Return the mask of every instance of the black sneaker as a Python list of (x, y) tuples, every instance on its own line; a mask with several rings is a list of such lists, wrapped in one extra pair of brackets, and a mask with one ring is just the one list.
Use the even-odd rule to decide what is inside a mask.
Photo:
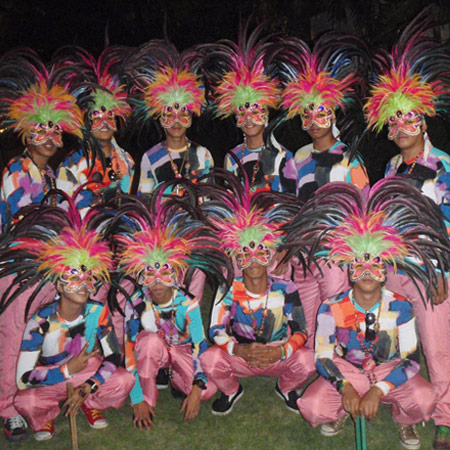
[(225, 415), (229, 414), (232, 410), (235, 402), (240, 399), (243, 394), (243, 389), (240, 383), (237, 392), (231, 395), (226, 395), (222, 393), (212, 404), (212, 414), (217, 415)]
[(288, 393), (282, 393), (280, 387), (279, 388), (279, 383), (278, 380), (275, 387), (275, 391), (279, 397), (283, 400), (287, 408), (291, 411), (297, 414), (300, 414), (297, 404), (297, 400), (299, 397), (296, 390), (291, 391)]
[(187, 396), (185, 393), (180, 390), (176, 388), (171, 384), (171, 395), (176, 399), (180, 399), (184, 400)]
[(158, 390), (163, 390), (168, 388), (169, 384), (169, 376), (168, 369), (166, 368), (160, 368), (158, 372), (156, 379), (156, 386)]
[(24, 418), (20, 415), (17, 415), (11, 418), (4, 419), (4, 431), (5, 437), (8, 441), (13, 442), (24, 440), (27, 438), (26, 427), (27, 429), (27, 424)]

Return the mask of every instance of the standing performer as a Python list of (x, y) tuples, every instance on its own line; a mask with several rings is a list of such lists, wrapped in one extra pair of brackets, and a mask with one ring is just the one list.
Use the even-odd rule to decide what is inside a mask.
[[(296, 390), (304, 385), (314, 373), (313, 352), (303, 347), (307, 337), (302, 305), (294, 282), (274, 278), (268, 274), (268, 267), (277, 248), (282, 241), (282, 233), (279, 228), (283, 223), (287, 223), (297, 209), (295, 198), (268, 191), (251, 192), (248, 180), (244, 175), (244, 186), (240, 185), (239, 178), (230, 173), (221, 175), (226, 183), (224, 187), (208, 186), (199, 188), (210, 200), (201, 205), (212, 225), (217, 231), (223, 247), (237, 263), (242, 275), (235, 278), (229, 291), (222, 290), (217, 293), (211, 317), (210, 336), (215, 345), (203, 354), (202, 363), (208, 377), (207, 399), (218, 390), (222, 393), (212, 404), (212, 413), (218, 415), (228, 414), (244, 391), (237, 377), (264, 376), (275, 376), (279, 378), (275, 390), (291, 411), (298, 413), (296, 402), (298, 395)], [(275, 205), (283, 200), (291, 202), (281, 210)], [(218, 179), (221, 172), (215, 174)]]
[(71, 83), (70, 87), (84, 113), (91, 153), (85, 156), (79, 149), (67, 156), (59, 168), (57, 175), (57, 187), (71, 196), (81, 185), (85, 185), (75, 202), (83, 217), (89, 208), (121, 194), (130, 194), (134, 169), (134, 162), (130, 154), (119, 146), (114, 137), (119, 122), (125, 122), (132, 110), (127, 101), (127, 94), (116, 73), (128, 49), (120, 47), (109, 47), (102, 52), (97, 60), (83, 48), (65, 48), (55, 56), (55, 63), (59, 66), (58, 77)]
[[(294, 38), (286, 39), (280, 43), (281, 53), (285, 62), (282, 66), (282, 73), (287, 82), (282, 95), (282, 105), (287, 111), (286, 119), (300, 115), (302, 122), (302, 129), (307, 131), (313, 142), (297, 151), (295, 157), (297, 168), (297, 195), (302, 202), (307, 201), (318, 188), (332, 181), (346, 181), (365, 191), (369, 188), (369, 180), (361, 159), (357, 154), (352, 160), (352, 151), (339, 139), (340, 133), (336, 125), (336, 114), (338, 110), (344, 111), (345, 127), (350, 128), (355, 126), (351, 105), (360, 103), (356, 87), (362, 76), (361, 66), (368, 57), (364, 44), (356, 37), (335, 32), (324, 34), (316, 43), (312, 50), (301, 40)], [(322, 301), (326, 298), (346, 290), (348, 286), (346, 274), (336, 266), (324, 263), (311, 268), (311, 272), (305, 273), (300, 265), (294, 265), (294, 279), (300, 294), (304, 308), (309, 336), (308, 345), (313, 345), (317, 311)]]
[[(40, 289), (48, 283), (55, 284), (57, 292), (55, 299), (43, 307), (29, 320), (24, 334), (17, 365), (17, 383), (19, 390), (14, 399), (15, 408), (28, 422), (33, 431), (36, 440), (50, 439), (54, 433), (54, 420), (60, 412), (60, 402), (67, 398), (63, 406), (68, 406), (66, 415), (74, 415), (80, 406), (92, 428), (104, 428), (108, 423), (99, 410), (113, 407), (120, 408), (133, 385), (133, 377), (120, 367), (121, 355), (107, 307), (89, 300), (89, 296), (94, 293), (99, 284), (109, 280), (109, 272), (112, 268), (112, 252), (88, 220), (95, 218), (95, 213), (87, 214), (87, 221), (82, 221), (72, 199), (68, 198), (69, 209), (44, 205), (31, 205), (23, 210), (24, 218), (9, 230), (8, 241), (0, 253), (0, 278), (17, 271), (20, 275), (13, 280), (12, 289), (2, 299), (0, 311), (13, 307), (20, 293), (30, 286), (38, 285), (28, 300), (27, 313)], [(75, 388), (73, 395), (68, 398), (66, 384), (70, 380)]]
[(435, 406), (435, 398), (431, 385), (418, 374), (420, 367), (420, 353), (412, 304), (404, 297), (383, 287), (390, 274), (387, 269), (401, 270), (415, 283), (422, 283), (429, 293), (442, 275), (438, 270), (448, 270), (450, 244), (439, 209), (408, 182), (400, 179), (389, 179), (380, 182), (372, 188), (368, 199), (355, 187), (341, 183), (333, 183), (321, 188), (302, 210), (299, 220), (291, 221), (287, 245), (295, 248), (296, 241), (303, 247), (308, 241), (316, 257), (325, 258), (348, 268), (352, 289), (325, 301), (319, 308), (315, 344), (316, 367), (321, 377), (308, 388), (298, 403), (302, 415), (314, 426), (321, 425), (321, 434), (331, 437), (341, 431), (348, 413), (372, 419), (377, 413), (380, 402), (391, 404), (394, 418), (399, 427), (401, 444), (409, 449), (420, 449), (420, 439), (414, 425), (430, 418)]
[(234, 154), (239, 160), (247, 174), (252, 190), (270, 190), (281, 192), (296, 193), (296, 172), (293, 155), (279, 144), (271, 132), (268, 142), (264, 142), (264, 132), (269, 123), (269, 109), (277, 109), (281, 94), (277, 80), (271, 77), (269, 69), (273, 61), (269, 61), (270, 49), (274, 46), (270, 36), (260, 37), (263, 25), (259, 26), (247, 37), (249, 22), (245, 27), (241, 27), (237, 44), (228, 40), (222, 40), (214, 44), (204, 45), (203, 50), (205, 54), (202, 66), (213, 89), (214, 102), (213, 107), (220, 118), (227, 118), (234, 115), (236, 119), (236, 125), (243, 132), (244, 142), (231, 150), (225, 157), (225, 168), (242, 178), (244, 176), (238, 173), (239, 165), (229, 154)]
[(164, 191), (174, 188), (173, 183), (162, 183), (154, 193), (150, 204), (146, 205), (137, 199), (125, 203), (114, 220), (113, 233), (118, 251), (118, 272), (121, 278), (131, 277), (137, 289), (125, 307), (125, 356), (126, 368), (135, 375), (136, 381), (130, 396), (133, 407), (133, 424), (140, 429), (148, 428), (153, 425), (154, 408), (158, 399), (157, 378), (159, 369), (167, 369), (172, 386), (186, 396), (180, 410), (184, 415), (184, 421), (197, 417), (207, 384), (207, 379), (202, 368), (200, 357), (207, 347), (198, 300), (186, 292), (183, 286), (188, 287), (194, 271), (200, 269), (212, 277), (213, 281), (224, 283), (223, 269), (232, 280), (232, 270), (228, 258), (220, 248), (220, 242), (214, 231), (192, 216), (192, 204), (195, 208), (196, 199), (173, 197), (163, 199)]
[[(33, 51), (21, 49), (4, 55), (0, 61), (0, 111), (2, 119), (0, 125), (1, 129), (12, 128), (22, 137), (25, 148), (24, 152), (10, 161), (3, 172), (0, 194), (0, 213), (3, 230), (7, 230), (13, 220), (17, 222), (20, 208), (33, 203), (40, 203), (48, 192), (55, 187), (55, 175), (48, 163), (50, 159), (63, 145), (63, 131), (82, 139), (82, 115), (72, 96), (62, 87), (54, 83), (44, 65)], [(12, 307), (0, 316), (0, 340), (3, 344), (0, 359), (0, 416), (4, 418), (4, 432), (7, 440), (16, 441), (26, 438), (26, 423), (13, 405), (13, 399), (17, 389), (15, 377), (17, 358), (25, 325), (23, 320), (26, 301), (31, 294), (31, 288), (21, 294)], [(12, 273), (0, 281), (1, 296), (9, 288), (17, 274)], [(53, 290), (53, 286), (47, 286), (35, 303), (36, 307)], [(52, 196), (52, 202), (56, 202), (56, 196)]]
[[(424, 194), (432, 199), (440, 208), (445, 218), (448, 230), (450, 222), (450, 211), (448, 205), (450, 194), (450, 157), (444, 152), (434, 147), (431, 143), (427, 131), (426, 116), (432, 117), (439, 113), (446, 114), (449, 107), (450, 78), (448, 69), (450, 65), (449, 51), (448, 47), (442, 47), (424, 33), (433, 26), (426, 12), (418, 16), (405, 30), (390, 54), (378, 54), (376, 60), (379, 64), (379, 73), (365, 108), (369, 127), (379, 132), (386, 123), (389, 127), (388, 139), (393, 140), (401, 152), (389, 161), (386, 170), (386, 176), (398, 175), (407, 176)], [(389, 288), (410, 298), (414, 306), (421, 340), (431, 381), (438, 400), (436, 409), (432, 416), (437, 426), (437, 432), (434, 445), (436, 449), (450, 449), (450, 380), (448, 376), (450, 368), (450, 303), (448, 299), (447, 281), (443, 280), (436, 291), (432, 295), (434, 306), (425, 307), (412, 283), (403, 275), (399, 274), (387, 279)]]

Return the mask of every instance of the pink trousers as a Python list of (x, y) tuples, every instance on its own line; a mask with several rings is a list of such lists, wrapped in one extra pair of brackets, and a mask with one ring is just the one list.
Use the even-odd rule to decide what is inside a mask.
[[(418, 292), (414, 285), (407, 276), (398, 274), (388, 274), (386, 286), (388, 289), (409, 298), (414, 307), (420, 340), (425, 358), (431, 383), (435, 392), (437, 400), (437, 405), (432, 417), (437, 425), (441, 425), (450, 426), (450, 298), (447, 298), (441, 305), (425, 308)], [(426, 295), (422, 287), (422, 293), (426, 299)]]
[[(14, 300), (13, 302), (0, 317), (0, 341), (1, 345), (0, 358), (0, 417), (7, 418), (11, 418), (18, 414), (13, 402), (14, 397), (17, 391), (16, 378), (16, 371), (17, 361), (27, 321), (43, 304), (53, 301), (55, 294), (55, 289), (53, 285), (47, 284), (40, 292), (33, 302), (31, 307), (29, 316), (25, 319), (25, 312), (26, 304), (32, 292), (32, 288), (28, 289)], [(0, 282), (0, 298), (11, 283), (15, 276), (9, 276), (4, 278)]]
[(305, 316), (308, 336), (305, 346), (312, 349), (314, 349), (314, 343), (317, 313), (320, 306), (323, 301), (331, 297), (347, 290), (350, 288), (347, 272), (342, 270), (334, 264), (330, 265), (320, 262), (319, 264), (324, 276), (322, 276), (319, 269), (314, 265), (311, 266), (311, 272), (307, 272), (305, 276), (302, 266), (298, 264), (294, 264), (294, 281), (298, 290)]
[[(135, 349), (138, 374), (145, 401), (153, 407), (157, 404), (158, 392), (156, 385), (156, 378), (159, 369), (171, 366), (173, 378), (171, 382), (174, 387), (188, 396), (192, 390), (193, 374), (193, 366), (192, 347), (190, 344), (182, 345), (176, 345), (169, 347), (163, 338), (156, 333), (144, 331), (141, 331), (137, 337)], [(204, 397), (206, 390), (202, 391), (202, 401)]]
[[(94, 357), (89, 360), (88, 365), (84, 370), (73, 375), (71, 379), (66, 382), (59, 383), (55, 385), (29, 389), (18, 391), (14, 399), (14, 404), (17, 410), (27, 421), (30, 426), (34, 431), (38, 430), (57, 417), (60, 411), (59, 403), (67, 399), (67, 382), (71, 382), (75, 388), (94, 375), (101, 363), (100, 357)], [(134, 384), (134, 376), (123, 368), (119, 367), (105, 383), (99, 387), (98, 391), (94, 394), (89, 395), (85, 403), (88, 408), (103, 410), (110, 408), (120, 408), (123, 404)]]
[(266, 376), (279, 377), (279, 385), (282, 392), (287, 393), (304, 385), (311, 377), (315, 373), (314, 358), (313, 350), (302, 347), (298, 350), (290, 357), (284, 361), (279, 361), (272, 364), (264, 369), (252, 368), (243, 358), (230, 355), (219, 347), (215, 345), (202, 354), (201, 359), (202, 366), (208, 378), (208, 383), (206, 393), (206, 399), (211, 398), (218, 390), (226, 395), (230, 395), (234, 393), (238, 390), (239, 384), (238, 377)]
[[(434, 393), (430, 384), (420, 375), (416, 375), (404, 384), (394, 389), (386, 396), (380, 402), (392, 405), (392, 413), (395, 420), (400, 426), (406, 426), (429, 420), (436, 403)], [(308, 387), (301, 398), (296, 401), (302, 415), (313, 427), (334, 421), (346, 414), (342, 404), (342, 397), (331, 383), (321, 376)], [(371, 387), (367, 376), (350, 363), (336, 356), (333, 360), (341, 372), (351, 383), (360, 396), (364, 395)], [(382, 380), (399, 362), (395, 360), (376, 367), (375, 372), (378, 380)]]

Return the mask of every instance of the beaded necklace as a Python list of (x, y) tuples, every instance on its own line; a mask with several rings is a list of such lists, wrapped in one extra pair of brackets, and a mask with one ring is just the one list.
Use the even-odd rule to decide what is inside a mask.
[[(258, 159), (253, 167), (251, 180), (250, 185), (250, 190), (253, 191), (254, 189), (254, 185), (256, 178), (256, 176), (259, 171), (262, 154), (266, 146), (262, 146), (260, 150), (258, 155)], [(240, 162), (243, 164), (244, 151), (245, 149), (250, 151), (247, 146), (245, 142), (244, 145), (242, 149), (241, 148), (240, 158)], [(255, 150), (257, 149), (252, 149)]]
[[(183, 168), (186, 179), (190, 169), (189, 152), (191, 143), (189, 141), (183, 148), (179, 149), (172, 149), (168, 147), (167, 143), (165, 143), (170, 161), (170, 164), (176, 178), (183, 178)], [(173, 159), (171, 153), (173, 151), (179, 153), (186, 152), (184, 156), (181, 165), (179, 170)]]
[(264, 307), (262, 311), (262, 318), (260, 327), (257, 327), (257, 321), (255, 316), (255, 312), (250, 305), (250, 300), (247, 300), (247, 306), (250, 313), (250, 315), (252, 322), (252, 329), (253, 327), (255, 337), (258, 338), (262, 336), (264, 331), (265, 326), (265, 322), (268, 314), (268, 301), (270, 290), (268, 287), (265, 300)]
[[(411, 164), (411, 166), (408, 170), (407, 175), (411, 175), (416, 165), (418, 159), (422, 157), (424, 153), (423, 149), (422, 151), (408, 162), (405, 162), (405, 165), (407, 165)], [(400, 153), (396, 166), (395, 171), (397, 172), (399, 168), (403, 162), (403, 158), (401, 154)]]

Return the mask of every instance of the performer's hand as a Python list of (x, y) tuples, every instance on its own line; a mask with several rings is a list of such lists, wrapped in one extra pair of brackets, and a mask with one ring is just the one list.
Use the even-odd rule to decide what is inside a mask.
[(290, 263), (289, 260), (283, 263), (281, 263), (281, 262), (286, 255), (288, 251), (279, 251), (274, 254), (275, 265), (275, 269), (271, 271), (271, 274), (275, 276), (280, 276), (286, 274), (288, 271)]
[(145, 401), (133, 405), (133, 426), (139, 428), (141, 431), (145, 429), (149, 430), (154, 425), (153, 418), (155, 414), (152, 407)]
[(89, 395), (91, 391), (91, 385), (86, 382), (75, 388), (73, 394), (69, 397), (67, 399), (63, 405), (62, 408), (68, 407), (66, 411), (65, 416), (72, 416), (76, 415), (80, 406), (82, 405)]
[(362, 398), (359, 405), (359, 415), (366, 418), (367, 420), (371, 420), (376, 416), (383, 393), (378, 387), (372, 386), (366, 393)]
[(87, 354), (88, 343), (86, 343), (82, 350), (78, 355), (74, 356), (68, 361), (67, 366), (70, 375), (76, 374), (86, 368), (88, 363), (89, 358), (96, 356), (99, 352), (98, 348)]
[(260, 343), (253, 343), (249, 345), (250, 349), (250, 359), (249, 364), (254, 367), (264, 369), (274, 363), (281, 360), (282, 355), (282, 351), (280, 346), (271, 346)]
[(198, 385), (193, 385), (191, 393), (189, 394), (183, 402), (180, 411), (182, 413), (184, 412), (183, 422), (193, 419), (199, 414), (201, 402), (201, 394), (202, 390)]
[(448, 296), (448, 288), (447, 281), (442, 279), (442, 277), (438, 277), (438, 284), (437, 289), (433, 287), (432, 288), (432, 300), (434, 305), (438, 305), (444, 302)]
[(348, 412), (352, 417), (355, 421), (359, 411), (359, 407), (361, 399), (359, 395), (356, 391), (351, 384), (345, 384), (341, 391), (342, 397), (342, 402), (344, 410)]
[(240, 344), (235, 344), (234, 349), (234, 355), (240, 357), (246, 361), (249, 362), (250, 352), (250, 345)]

